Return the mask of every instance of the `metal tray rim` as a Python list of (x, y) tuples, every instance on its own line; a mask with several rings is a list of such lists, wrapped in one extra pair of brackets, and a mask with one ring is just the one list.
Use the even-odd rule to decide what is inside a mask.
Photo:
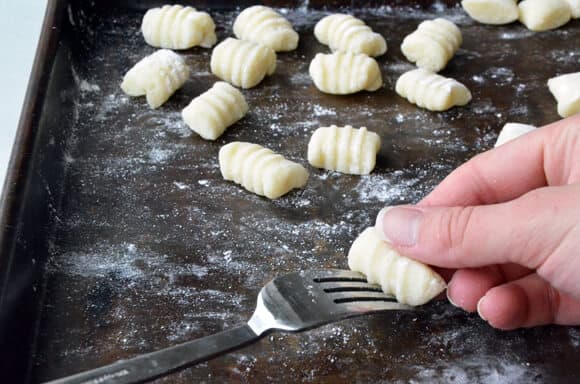
[(20, 199), (26, 189), (32, 161), (31, 153), (35, 143), (36, 132), (42, 111), (44, 97), (50, 77), (50, 70), (53, 64), (60, 34), (59, 22), (64, 6), (68, 4), (68, 0), (48, 0), (32, 67), (22, 107), (15, 137), (0, 198), (0, 308), (1, 308), (6, 294), (4, 280), (9, 272), (12, 258), (11, 251), (11, 244), (16, 232), (18, 214), (25, 202)]

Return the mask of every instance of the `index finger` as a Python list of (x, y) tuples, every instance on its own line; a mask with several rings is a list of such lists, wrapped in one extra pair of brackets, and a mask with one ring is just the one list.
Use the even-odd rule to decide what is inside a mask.
[[(575, 131), (572, 135), (579, 136), (577, 132), (580, 127), (580, 115), (557, 122), (531, 132), (496, 148), (478, 155), (455, 170), (448, 176), (428, 195), (418, 204), (425, 206), (464, 206), (493, 204), (509, 201), (521, 196), (527, 192), (548, 185), (550, 175), (546, 175), (546, 169), (552, 169), (546, 164), (563, 162), (553, 158), (561, 155), (566, 151), (557, 149), (563, 145), (564, 140), (559, 140), (559, 136), (570, 134), (569, 130)], [(553, 182), (558, 183), (557, 177)]]

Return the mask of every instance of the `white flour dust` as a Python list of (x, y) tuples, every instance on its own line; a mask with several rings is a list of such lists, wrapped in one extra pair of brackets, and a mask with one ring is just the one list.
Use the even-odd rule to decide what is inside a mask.
[[(162, 108), (150, 110), (144, 98), (132, 98), (122, 94), (117, 82), (98, 82), (90, 71), (107, 60), (102, 49), (89, 58), (89, 66), (72, 72), (79, 98), (73, 113), (75, 128), (63, 160), (74, 175), (70, 182), (80, 196), (70, 196), (70, 213), (62, 218), (62, 232), (86, 240), (82, 248), (68, 248), (65, 241), (51, 245), (52, 257), (48, 271), (55, 280), (64, 279), (117, 289), (107, 321), (120, 329), (104, 342), (135, 352), (135, 348), (152, 346), (147, 337), (153, 327), (160, 329), (161, 339), (170, 343), (184, 341), (209, 329), (222, 329), (245, 321), (253, 308), (257, 291), (269, 279), (281, 273), (310, 268), (347, 268), (346, 254), (353, 240), (367, 226), (372, 225), (379, 209), (386, 205), (417, 202), (462, 160), (492, 147), (500, 127), (507, 118), (522, 121), (534, 111), (530, 99), (545, 79), (526, 78), (504, 60), (507, 56), (500, 52), (495, 63), (477, 72), (471, 64), (487, 57), (475, 47), (462, 48), (456, 60), (466, 66), (462, 81), (469, 82), (475, 96), (472, 104), (437, 115), (400, 101), (392, 89), (398, 75), (415, 67), (396, 54), (379, 59), (386, 86), (377, 92), (341, 97), (322, 95), (314, 87), (307, 70), (309, 57), (302, 53), (279, 54), (277, 73), (260, 86), (243, 92), (251, 106), (249, 114), (214, 143), (202, 140), (183, 123), (179, 110), (216, 80), (209, 70), (210, 49), (183, 53), (192, 71), (191, 79)], [(424, 343), (399, 350), (372, 334), (386, 327), (369, 319), (333, 324), (302, 335), (271, 334), (267, 347), (285, 353), (282, 357), (264, 352), (255, 355), (243, 350), (229, 356), (236, 361), (232, 371), (246, 378), (266, 360), (290, 373), (293, 363), (322, 357), (325, 362), (292, 376), (314, 383), (338, 365), (345, 373), (358, 356), (365, 356), (389, 378), (388, 364), (379, 366), (384, 361), (405, 366), (414, 383), (428, 383), (434, 377), (449, 383), (525, 382), (539, 371), (510, 355), (496, 356), (482, 349), (485, 328), (462, 317), (459, 325), (451, 310), (441, 310), (441, 306), (411, 320), (407, 316), (386, 325), (401, 333), (418, 324), (411, 334)], [(257, 141), (308, 167), (311, 176), (307, 186), (273, 202), (255, 195), (221, 177), (217, 157), (220, 146), (232, 140)], [(328, 124), (366, 126), (385, 136), (377, 169), (369, 176), (352, 176), (310, 168), (305, 157), (309, 137), (317, 127)], [(392, 24), (401, 19), (409, 30), (422, 20), (442, 16), (459, 24), (469, 33), (478, 27), (458, 5), (450, 7), (437, 0), (430, 8), (383, 6), (353, 13), (386, 30), (399, 31)], [(116, 20), (115, 30), (105, 37), (126, 43), (123, 65), (134, 63), (152, 50), (142, 43), (137, 21), (128, 33), (124, 20)], [(312, 11), (305, 0), (298, 9), (280, 9), (302, 35), (311, 34), (314, 23), (331, 11)], [(521, 26), (493, 31), (504, 47), (535, 35)], [(554, 48), (545, 54), (560, 65), (572, 65), (578, 60), (579, 51)], [(228, 35), (236, 12), (215, 12), (220, 39)], [(498, 87), (517, 96), (508, 106), (480, 91), (486, 87)], [(112, 352), (112, 346), (94, 347), (79, 346), (60, 352), (61, 356)], [(163, 307), (157, 319), (136, 319), (135, 309), (151, 303)], [(571, 348), (579, 348), (580, 332), (569, 330)], [(81, 27), (86, 21), (69, 10), (69, 23)], [(106, 75), (121, 79), (126, 68), (114, 67)], [(452, 365), (446, 358), (446, 350), (459, 356)], [(398, 44), (402, 36), (388, 36), (389, 44)], [(89, 215), (84, 211), (86, 205), (95, 210)], [(100, 215), (101, 208), (114, 212)], [(570, 34), (558, 32), (563, 39)]]

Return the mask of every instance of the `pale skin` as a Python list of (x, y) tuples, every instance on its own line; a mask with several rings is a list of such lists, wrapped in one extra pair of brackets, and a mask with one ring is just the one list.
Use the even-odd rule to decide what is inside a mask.
[(491, 326), (506, 330), (547, 324), (580, 325), (580, 114), (538, 129), (524, 136), (475, 157), (450, 174), (445, 180), (417, 205), (395, 207), (378, 216), (377, 229), (403, 254), (422, 262), (442, 269), (444, 275), (450, 276), (447, 295), (452, 304), (471, 312), (477, 311)]

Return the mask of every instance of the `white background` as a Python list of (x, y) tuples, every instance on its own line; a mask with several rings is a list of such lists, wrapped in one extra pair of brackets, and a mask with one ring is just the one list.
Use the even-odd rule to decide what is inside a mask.
[(0, 62), (0, 188), (3, 186), (7, 167), (17, 126), (38, 40), (47, 0), (0, 0), (0, 46), (2, 50)]

